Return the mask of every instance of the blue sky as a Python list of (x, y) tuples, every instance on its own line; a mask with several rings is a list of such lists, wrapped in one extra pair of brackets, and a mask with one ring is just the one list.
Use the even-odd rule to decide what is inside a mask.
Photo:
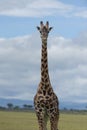
[[(38, 12), (37, 11), (37, 15), (33, 15), (32, 17), (32, 13), (30, 16), (30, 14), (26, 16), (26, 14), (22, 16), (22, 15), (20, 11), (18, 17), (15, 12), (12, 14), (11, 15), (9, 11), (6, 15), (6, 13), (0, 15), (0, 37), (15, 37), (19, 35), (20, 36), (27, 35), (35, 32), (36, 30), (35, 25), (36, 27), (40, 20), (46, 21), (49, 20), (51, 25), (54, 27), (54, 31), (52, 33), (56, 35), (58, 35), (59, 34), (64, 36), (65, 37), (74, 37), (79, 34), (78, 33), (83, 31), (87, 29), (87, 20), (86, 22), (87, 15), (86, 18), (84, 16), (80, 16), (76, 17), (74, 13), (74, 9), (71, 10), (73, 11), (66, 11), (67, 13), (65, 15), (60, 13), (65, 9), (60, 9), (58, 10), (56, 9), (55, 13), (51, 15), (48, 14), (46, 17), (46, 15), (38, 16)], [(78, 9), (80, 13), (80, 10), (83, 11), (87, 9), (86, 2), (85, 0), (75, 0), (71, 1), (67, 0), (60, 0), (59, 2), (60, 2), (66, 6), (71, 6), (73, 8), (78, 12)], [(16, 2), (12, 4), (12, 1), (10, 4), (10, 0), (8, 0), (5, 1), (7, 2), (9, 1), (9, 6), (8, 9), (7, 7), (8, 11), (11, 5), (10, 5), (11, 3), (13, 7), (14, 6), (14, 4), (16, 9)], [(47, 7), (47, 11), (50, 11), (50, 8), (52, 8), (51, 12), (53, 13), (54, 9), (55, 11), (55, 6), (52, 7), (48, 8)], [(44, 6), (41, 10), (41, 12), (44, 12)], [(3, 3), (3, 9), (4, 7), (5, 0), (1, 3)], [(54, 0), (57, 3), (58, 1), (59, 0)], [(73, 14), (75, 16), (70, 16)], [(37, 1), (37, 3), (39, 3), (38, 0)], [(45, 7), (45, 3), (44, 1), (44, 5)], [(25, 3), (27, 3), (26, 0)], [(12, 9), (10, 10), (11, 12), (12, 10)], [(43, 13), (46, 14), (46, 13), (47, 12)], [(33, 9), (33, 4), (32, 7)], [(59, 14), (56, 13), (58, 12)], [(50, 2), (50, 0), (48, 1)], [(51, 0), (52, 2), (53, 0)], [(62, 8), (64, 8), (63, 6)], [(71, 7), (67, 7), (69, 8)], [(66, 9), (68, 10), (70, 9)]]
[(37, 31), (36, 28), (37, 24), (38, 26), (39, 21), (43, 20), (44, 22), (48, 20), (49, 20), (51, 25), (52, 25), (54, 30), (52, 32), (53, 35), (58, 35), (58, 34), (63, 36), (66, 37), (70, 38), (75, 37), (79, 33), (87, 29), (87, 23), (86, 19), (78, 18), (68, 18), (60, 16), (45, 17), (41, 18), (36, 18), (22, 17), (18, 17), (4, 16), (0, 16), (0, 37), (7, 37), (5, 38), (20, 36), (31, 34)]
[(74, 1), (66, 0), (60, 0), (60, 1), (65, 3), (66, 5), (66, 3), (69, 4), (75, 5), (78, 6), (85, 7), (87, 5), (87, 1), (85, 0), (72, 0)]
[(28, 99), (32, 100), (36, 92), (38, 85), (40, 81), (40, 59), (41, 41), (40, 36), (35, 26), (39, 26), (40, 21), (46, 22), (48, 20), (53, 29), (49, 35), (48, 41), (49, 67), (51, 81), (54, 89), (56, 93), (60, 100), (78, 102), (87, 102), (87, 63), (86, 59), (87, 55), (87, 4), (86, 0), (72, 0), (74, 1), (66, 0), (14, 0), (4, 0), (0, 2), (1, 7), (0, 10), (0, 66), (0, 98), (9, 98), (24, 99)]

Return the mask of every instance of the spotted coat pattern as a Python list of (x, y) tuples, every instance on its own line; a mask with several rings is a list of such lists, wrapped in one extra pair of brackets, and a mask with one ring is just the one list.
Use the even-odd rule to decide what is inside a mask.
[(47, 122), (48, 118), (50, 119), (51, 129), (52, 130), (59, 130), (56, 128), (58, 128), (59, 112), (59, 104), (58, 99), (55, 93), (54, 92), (52, 87), (50, 81), (48, 70), (48, 66), (47, 51), (47, 40), (48, 34), (51, 28), (51, 26), (49, 29), (49, 23), (47, 22), (45, 27), (43, 24), (43, 22), (41, 22), (41, 27), (37, 27), (41, 34), (42, 44), (41, 66), (41, 80), (39, 85), (38, 88), (37, 92), (34, 98), (34, 104), (37, 117), (39, 126), (39, 130), (47, 130)]

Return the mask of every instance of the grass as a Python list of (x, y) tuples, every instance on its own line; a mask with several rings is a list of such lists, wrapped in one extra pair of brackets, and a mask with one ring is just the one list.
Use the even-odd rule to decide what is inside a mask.
[(79, 113), (80, 114), (61, 114), (60, 117), (60, 123), (59, 128), (60, 126), (60, 130), (87, 130), (87, 115), (83, 115)]
[[(0, 130), (38, 130), (38, 127), (37, 120), (36, 116), (34, 112), (12, 112), (4, 111), (0, 111)], [(61, 130), (87, 130), (87, 115), (82, 114), (78, 113), (80, 114), (74, 114), (60, 113), (59, 128)], [(48, 125), (48, 129), (50, 130), (49, 127), (49, 122)]]

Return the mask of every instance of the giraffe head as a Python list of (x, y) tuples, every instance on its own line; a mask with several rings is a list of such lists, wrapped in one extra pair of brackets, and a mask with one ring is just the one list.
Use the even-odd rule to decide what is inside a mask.
[(47, 21), (45, 26), (41, 20), (40, 24), (40, 28), (38, 25), (37, 28), (39, 30), (41, 37), (42, 40), (47, 40), (48, 35), (52, 28), (53, 27), (49, 27), (49, 22)]

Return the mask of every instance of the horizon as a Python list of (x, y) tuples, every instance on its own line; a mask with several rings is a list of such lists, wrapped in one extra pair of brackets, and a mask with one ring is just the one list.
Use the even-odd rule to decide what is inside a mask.
[[(32, 101), (30, 100), (14, 99), (8, 99), (0, 98), (0, 107), (7, 107), (8, 102), (9, 103), (13, 105), (14, 107), (17, 106), (22, 107), (24, 104), (31, 105), (34, 107), (33, 100)], [(74, 102), (60, 101), (59, 108), (61, 109), (65, 109), (66, 107), (67, 111), (69, 109), (70, 110), (71, 109), (76, 110), (74, 109), (79, 110), (87, 110), (87, 103), (86, 102), (84, 103), (80, 103), (76, 102), (78, 103)]]

